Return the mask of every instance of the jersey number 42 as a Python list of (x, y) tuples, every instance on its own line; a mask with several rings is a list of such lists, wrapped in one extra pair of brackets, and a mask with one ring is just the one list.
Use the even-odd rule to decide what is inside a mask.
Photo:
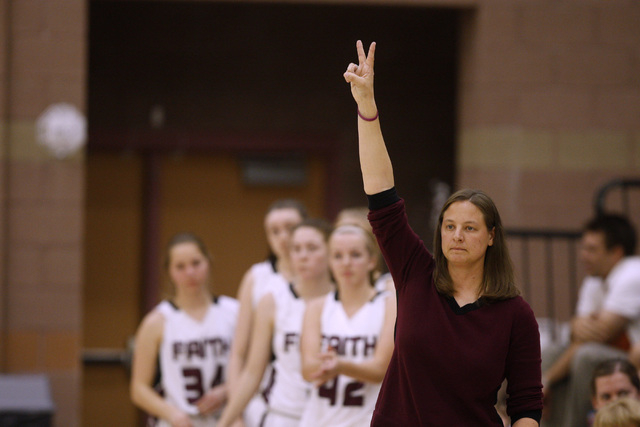
[[(342, 406), (362, 406), (364, 402), (364, 396), (356, 392), (364, 387), (364, 383), (356, 381), (353, 382), (350, 382), (345, 385), (343, 403), (342, 401)], [(335, 377), (332, 381), (327, 382), (318, 388), (318, 393), (320, 397), (328, 398), (331, 406), (335, 406), (337, 402), (338, 386), (338, 381), (339, 377)]]

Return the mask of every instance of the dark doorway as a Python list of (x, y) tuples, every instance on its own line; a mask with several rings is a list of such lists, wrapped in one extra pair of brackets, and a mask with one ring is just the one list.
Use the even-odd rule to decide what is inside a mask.
[(364, 203), (357, 160), (355, 106), (342, 75), (349, 61), (355, 61), (355, 41), (359, 38), (367, 44), (375, 40), (378, 44), (376, 68), (376, 93), (381, 112), (382, 127), (396, 168), (397, 187), (409, 202), (410, 217), (417, 232), (425, 237), (430, 233), (427, 221), (433, 180), (452, 183), (454, 175), (458, 23), (461, 9), (411, 7), (187, 1), (124, 1), (92, 0), (90, 4), (90, 52), (89, 87), (90, 149), (105, 141), (95, 136), (101, 132), (118, 130), (125, 132), (151, 130), (150, 114), (160, 108), (164, 115), (163, 130), (173, 129), (183, 134), (206, 131), (213, 140), (216, 134), (250, 133), (254, 135), (315, 135), (339, 142), (338, 188), (328, 189), (336, 193), (337, 203), (325, 214), (332, 215), (337, 207)]

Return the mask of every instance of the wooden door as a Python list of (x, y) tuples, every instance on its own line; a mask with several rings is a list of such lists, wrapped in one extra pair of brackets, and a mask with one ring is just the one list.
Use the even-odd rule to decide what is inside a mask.
[[(168, 156), (163, 159), (161, 168), (162, 172), (160, 205), (161, 216), (161, 241), (165, 242), (176, 232), (191, 231), (202, 237), (209, 248), (213, 257), (212, 280), (215, 293), (235, 296), (238, 285), (246, 269), (253, 263), (263, 260), (269, 251), (263, 228), (263, 217), (267, 208), (274, 200), (285, 197), (296, 198), (304, 202), (313, 216), (323, 213), (324, 197), (324, 170), (322, 160), (309, 160), (307, 167), (307, 180), (306, 185), (287, 187), (249, 186), (243, 183), (241, 165), (238, 159), (231, 155), (217, 156)], [(160, 277), (166, 277), (163, 270)]]
[[(116, 352), (124, 350), (140, 319), (141, 249), (142, 219), (142, 160), (139, 156), (110, 153), (91, 154), (87, 156), (85, 228), (84, 317), (83, 347), (87, 350), (92, 350), (96, 360), (102, 356), (118, 356)], [(137, 424), (138, 415), (129, 398), (128, 388), (129, 372), (122, 365), (104, 361), (83, 365), (83, 395), (82, 426), (133, 426)]]

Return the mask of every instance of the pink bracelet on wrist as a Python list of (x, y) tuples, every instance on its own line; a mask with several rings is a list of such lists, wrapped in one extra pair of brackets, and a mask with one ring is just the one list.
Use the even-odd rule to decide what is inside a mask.
[(371, 118), (368, 118), (362, 115), (358, 108), (357, 112), (358, 116), (365, 121), (372, 122), (370, 121), (375, 121), (377, 118), (378, 120), (379, 112), (377, 109), (375, 116)]

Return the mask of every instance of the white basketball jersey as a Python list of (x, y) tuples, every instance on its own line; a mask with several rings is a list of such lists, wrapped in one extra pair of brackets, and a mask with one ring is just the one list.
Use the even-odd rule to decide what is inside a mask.
[[(253, 281), (252, 294), (252, 307), (254, 310), (263, 296), (274, 289), (287, 288), (289, 285), (284, 277), (276, 271), (275, 266), (269, 259), (251, 266), (251, 272)], [(269, 397), (269, 384), (272, 382), (273, 370), (271, 363), (265, 370), (258, 392), (252, 398), (243, 411), (243, 415), (245, 427), (258, 427), (261, 425), (263, 416), (267, 408), (267, 401)]]
[(251, 268), (251, 272), (253, 280), (252, 297), (252, 303), (254, 310), (261, 298), (275, 286), (279, 287), (288, 286), (288, 282), (286, 280), (280, 273), (275, 270), (274, 264), (271, 261), (267, 260), (262, 262), (254, 264)]
[(273, 363), (274, 371), (274, 382), (269, 394), (268, 406), (270, 410), (298, 419), (302, 414), (310, 389), (310, 384), (303, 379), (301, 371), (300, 337), (305, 307), (305, 301), (296, 295), (291, 285), (273, 292), (276, 307), (272, 347), (276, 358)]
[[(218, 296), (211, 305), (202, 321), (196, 320), (168, 301), (161, 302), (156, 308), (164, 317), (163, 337), (159, 355), (161, 386), (166, 400), (175, 405), (201, 422), (206, 420), (198, 416), (198, 411), (194, 403), (205, 393), (213, 387), (224, 382), (227, 368), (232, 338), (235, 330), (239, 304), (237, 300), (224, 296)], [(205, 425), (215, 425), (215, 419), (209, 416)]]
[[(388, 292), (380, 292), (370, 301), (363, 306), (351, 317), (347, 316), (335, 291), (326, 297), (321, 317), (322, 351), (333, 348), (341, 358), (357, 363), (373, 358), (375, 350), (384, 321)], [(369, 426), (381, 384), (366, 383), (344, 375), (338, 376), (319, 387), (314, 387), (307, 405), (300, 425), (306, 427), (319, 426), (346, 427), (360, 427)]]

